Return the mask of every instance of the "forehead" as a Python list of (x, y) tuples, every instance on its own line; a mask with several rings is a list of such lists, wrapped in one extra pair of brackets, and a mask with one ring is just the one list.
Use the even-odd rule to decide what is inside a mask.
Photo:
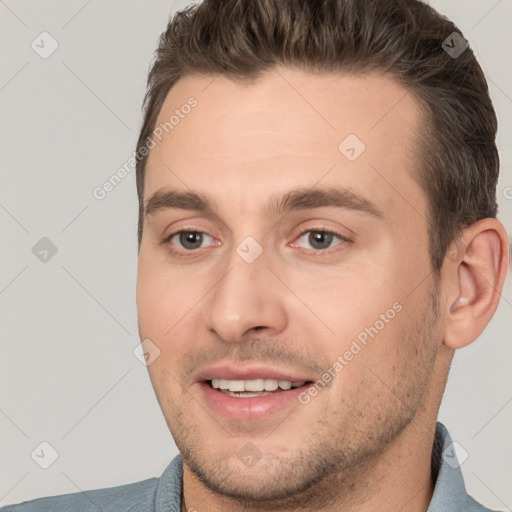
[(183, 78), (171, 89), (159, 114), (156, 126), (161, 128), (157, 143), (150, 153), (146, 169), (145, 198), (165, 187), (183, 190), (192, 189), (241, 210), (256, 209), (264, 202), (271, 190), (274, 195), (297, 187), (340, 186), (365, 195), (393, 217), (400, 218), (407, 210), (426, 211), (425, 195), (412, 177), (418, 166), (415, 154), (418, 127), (422, 120), (420, 107), (414, 96), (391, 78), (376, 74), (354, 75), (339, 73), (316, 73), (287, 68), (277, 68), (250, 82), (236, 81), (223, 76), (190, 75)]

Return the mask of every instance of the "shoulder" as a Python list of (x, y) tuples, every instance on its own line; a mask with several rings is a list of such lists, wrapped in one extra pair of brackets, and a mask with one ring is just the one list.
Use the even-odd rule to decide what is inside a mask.
[(467, 512), (499, 512), (492, 509), (488, 508), (484, 506), (478, 502), (470, 496), (468, 496), (467, 505)]
[(125, 485), (109, 488), (86, 491), (45, 498), (41, 498), (2, 508), (0, 512), (84, 512), (100, 510), (104, 512), (114, 511), (118, 512), (125, 511), (142, 512), (154, 510), (154, 496), (159, 480), (158, 478), (152, 478), (147, 480)]
[(177, 455), (170, 463), (159, 478), (152, 478), (142, 481), (115, 487), (85, 491), (75, 493), (37, 499), (14, 505), (7, 506), (1, 509), (0, 512), (137, 512), (159, 512), (175, 510), (180, 511), (182, 484), (182, 463), (181, 456)]
[(469, 495), (464, 496), (466, 497), (456, 500), (447, 500), (443, 506), (450, 508), (444, 508), (439, 510), (458, 510), (466, 512), (500, 512), (493, 509), (488, 508), (477, 501)]

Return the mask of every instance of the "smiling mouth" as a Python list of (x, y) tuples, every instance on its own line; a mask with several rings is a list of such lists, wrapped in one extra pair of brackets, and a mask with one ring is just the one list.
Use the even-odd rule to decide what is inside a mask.
[(269, 379), (262, 378), (246, 380), (238, 380), (216, 379), (205, 381), (211, 388), (227, 396), (238, 398), (242, 398), (261, 397), (296, 389), (311, 384), (311, 381), (298, 381), (294, 382), (285, 380)]

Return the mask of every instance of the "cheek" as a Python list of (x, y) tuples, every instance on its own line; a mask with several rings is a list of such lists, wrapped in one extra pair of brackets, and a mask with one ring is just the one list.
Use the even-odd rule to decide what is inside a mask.
[(333, 360), (349, 348), (352, 341), (358, 337), (364, 343), (367, 328), (371, 328), (378, 321), (377, 327), (382, 327), (381, 315), (385, 315), (386, 326), (396, 316), (392, 306), (397, 300), (399, 292), (388, 279), (389, 273), (383, 273), (382, 269), (372, 268), (366, 265), (364, 269), (353, 266), (327, 276), (295, 275), (290, 288), (297, 290), (302, 302), (294, 307), (292, 322), (300, 325), (299, 332), (309, 332), (309, 341), (313, 343)]
[(162, 342), (172, 336), (173, 327), (182, 319), (188, 318), (188, 314), (193, 312), (191, 309), (195, 302), (198, 292), (182, 270), (178, 267), (173, 268), (155, 258), (148, 257), (142, 253), (139, 257), (137, 280), (137, 307), (140, 336)]

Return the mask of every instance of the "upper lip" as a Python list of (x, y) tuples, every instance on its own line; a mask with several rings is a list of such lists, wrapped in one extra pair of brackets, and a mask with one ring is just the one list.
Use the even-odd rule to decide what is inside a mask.
[(303, 372), (288, 370), (267, 366), (256, 365), (244, 366), (236, 365), (230, 364), (222, 364), (204, 367), (194, 375), (196, 381), (208, 381), (214, 379), (239, 380), (250, 380), (262, 378), (268, 379), (283, 380), (292, 382), (311, 381), (315, 379)]

